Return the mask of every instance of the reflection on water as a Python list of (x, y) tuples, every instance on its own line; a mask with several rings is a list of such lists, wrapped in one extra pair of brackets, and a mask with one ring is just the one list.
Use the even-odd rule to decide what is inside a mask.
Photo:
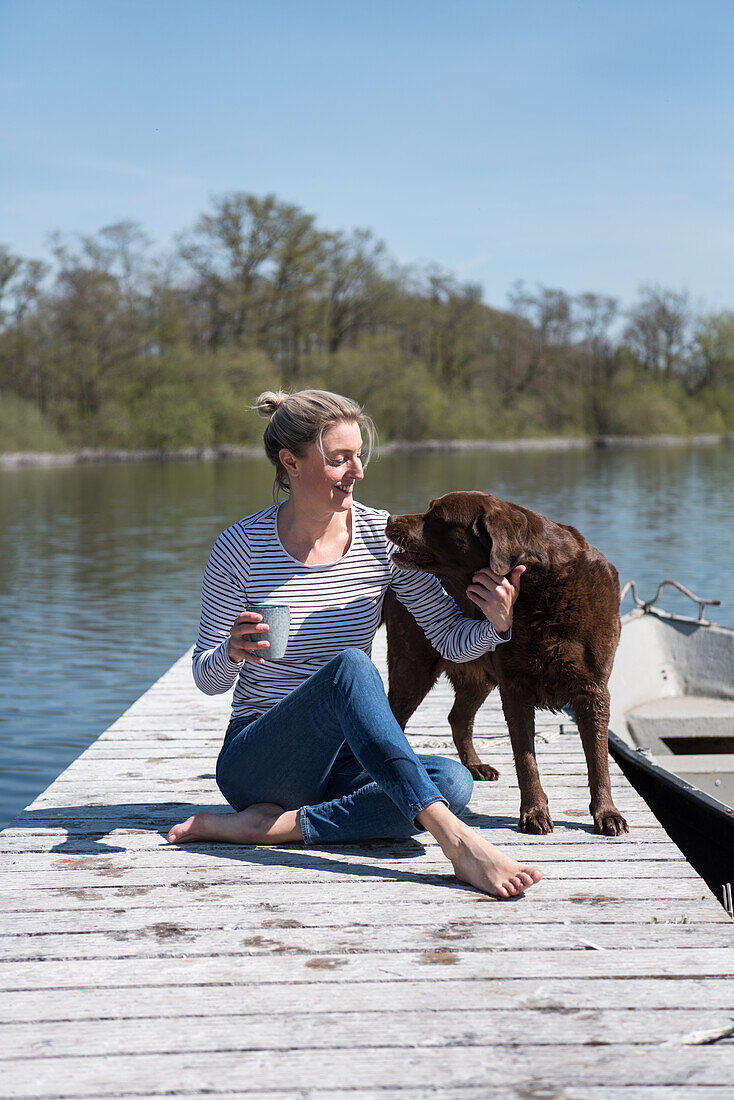
[[(264, 459), (237, 462), (161, 464), (0, 471), (0, 673), (4, 690), (0, 719), (0, 827), (47, 786), (60, 771), (191, 644), (196, 630), (201, 574), (214, 539), (227, 524), (270, 503), (271, 467)], [(576, 526), (616, 564), (622, 580), (636, 578), (643, 596), (652, 595), (659, 580), (671, 575), (702, 595), (721, 598), (717, 621), (734, 627), (734, 579), (730, 565), (734, 448), (680, 448), (554, 452), (399, 455), (374, 460), (357, 495), (366, 503), (399, 512), (421, 511), (431, 497), (456, 488), (486, 490)], [(689, 614), (682, 597), (670, 596), (666, 606)]]

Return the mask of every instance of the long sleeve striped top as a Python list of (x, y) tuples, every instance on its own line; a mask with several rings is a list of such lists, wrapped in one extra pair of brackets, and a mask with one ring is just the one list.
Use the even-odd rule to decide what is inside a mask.
[[(224, 693), (234, 686), (232, 717), (264, 713), (345, 648), (358, 647), (370, 656), (386, 589), (390, 586), (420, 625), (435, 648), (448, 660), (459, 662), (473, 660), (510, 638), (510, 632), (501, 636), (489, 621), (466, 619), (435, 577), (426, 573), (400, 570), (391, 560), (396, 548), (386, 537), (385, 528), (389, 513), (354, 502), (352, 508), (352, 540), (346, 553), (334, 563), (307, 565), (290, 556), (281, 543), (277, 527), (277, 505), (242, 519), (225, 530), (216, 541), (205, 570), (199, 633), (193, 655), (193, 676), (198, 687), (207, 694)], [(229, 629), (248, 603), (288, 604), (292, 612), (287, 650), (281, 660), (259, 665), (249, 662), (232, 663), (228, 655)]]

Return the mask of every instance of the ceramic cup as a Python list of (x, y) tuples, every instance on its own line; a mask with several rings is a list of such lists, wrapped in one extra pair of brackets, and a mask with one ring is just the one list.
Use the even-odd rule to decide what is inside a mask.
[(290, 620), (290, 609), (288, 605), (282, 605), (248, 604), (246, 610), (260, 614), (263, 622), (267, 624), (270, 629), (266, 632), (258, 633), (249, 636), (258, 641), (266, 640), (270, 643), (269, 647), (258, 651), (258, 655), (269, 661), (278, 660), (282, 658), (285, 652), (288, 640)]

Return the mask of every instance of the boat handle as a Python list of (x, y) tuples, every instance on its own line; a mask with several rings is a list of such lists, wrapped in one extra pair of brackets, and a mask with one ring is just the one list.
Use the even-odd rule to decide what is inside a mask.
[(717, 599), (705, 599), (697, 596), (675, 580), (668, 579), (661, 582), (653, 599), (649, 601), (643, 601), (638, 597), (636, 583), (632, 580), (628, 581), (623, 588), (620, 599), (621, 604), (629, 590), (635, 604), (645, 612), (649, 611), (657, 602), (664, 587), (669, 584), (674, 587), (697, 604), (699, 608), (698, 619), (703, 620), (704, 606), (720, 606), (721, 601)]

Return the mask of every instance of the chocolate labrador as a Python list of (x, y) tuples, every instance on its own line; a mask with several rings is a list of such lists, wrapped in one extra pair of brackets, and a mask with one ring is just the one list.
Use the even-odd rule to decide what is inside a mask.
[(389, 517), (386, 536), (399, 547), (393, 561), (401, 568), (435, 574), (466, 616), (481, 619), (482, 611), (466, 597), (473, 573), (488, 565), (495, 573), (507, 576), (518, 563), (526, 566), (515, 605), (511, 640), (478, 659), (456, 664), (440, 657), (403, 604), (388, 590), (384, 610), (388, 641), (389, 701), (396, 718), (403, 727), (442, 672), (446, 672), (457, 696), (448, 718), (459, 757), (477, 780), (497, 779), (497, 770), (481, 762), (473, 746), (473, 720), (486, 695), (498, 685), (511, 740), (521, 795), (519, 824), (522, 831), (543, 834), (554, 829), (534, 752), (534, 709), (557, 711), (570, 703), (576, 719), (587, 763), (594, 832), (612, 836), (627, 832), (627, 824), (612, 801), (608, 763), (609, 677), (619, 636), (619, 582), (616, 570), (575, 528), (554, 522), (537, 513), (482, 492), (452, 492), (432, 501), (424, 514)]

